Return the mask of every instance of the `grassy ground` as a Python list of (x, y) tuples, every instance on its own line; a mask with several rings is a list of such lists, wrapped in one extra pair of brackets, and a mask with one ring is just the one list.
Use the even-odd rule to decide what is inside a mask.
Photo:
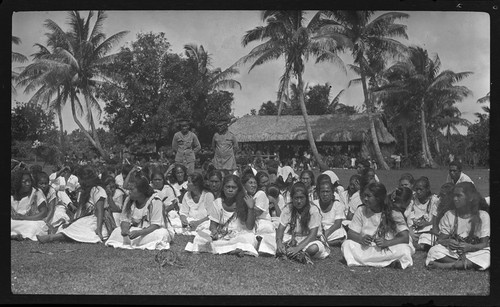
[[(11, 289), (14, 294), (67, 294), (100, 295), (104, 294), (123, 295), (273, 295), (324, 295), (347, 296), (363, 295), (414, 296), (445, 296), (490, 295), (490, 272), (466, 271), (435, 271), (426, 269), (424, 263), (426, 254), (418, 251), (414, 256), (414, 265), (404, 270), (388, 268), (348, 267), (343, 263), (340, 248), (333, 248), (330, 257), (308, 266), (283, 260), (264, 257), (255, 258), (247, 256), (243, 258), (228, 255), (190, 254), (183, 249), (193, 236), (175, 236), (171, 249), (179, 253), (185, 265), (183, 268), (168, 266), (160, 269), (155, 260), (156, 251), (146, 251), (113, 249), (102, 244), (56, 243), (42, 245), (31, 241), (11, 241)], [(446, 170), (412, 170), (414, 177), (425, 175), (430, 178), (433, 192), (437, 192), (446, 177)], [(489, 195), (489, 170), (466, 170), (483, 195)], [(377, 171), (378, 176), (387, 186), (389, 190), (396, 186), (399, 177), (404, 171)], [(335, 170), (343, 184), (355, 170)], [(373, 304), (377, 301), (362, 301), (361, 303)]]

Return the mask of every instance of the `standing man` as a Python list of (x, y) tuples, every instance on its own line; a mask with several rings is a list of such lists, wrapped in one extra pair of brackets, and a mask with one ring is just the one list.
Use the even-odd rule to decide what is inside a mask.
[(172, 143), (172, 148), (175, 153), (175, 162), (184, 165), (187, 169), (188, 174), (194, 173), (195, 161), (195, 154), (201, 150), (201, 146), (196, 134), (195, 134), (189, 130), (189, 121), (185, 119), (181, 119), (179, 122), (181, 130), (175, 133)]
[(212, 147), (214, 154), (213, 163), (216, 169), (221, 170), (228, 170), (232, 172), (237, 169), (236, 161), (235, 157), (235, 153), (238, 149), (238, 145), (237, 140), (235, 136), (232, 132), (228, 131), (228, 127), (230, 120), (227, 118), (220, 120), (217, 126), (218, 132), (215, 133), (212, 140)]
[(458, 161), (455, 160), (449, 163), (449, 173), (446, 180), (446, 183), (450, 183), (455, 184), (462, 182), (469, 182), (474, 183), (469, 176), (468, 176), (462, 172), (462, 164)]

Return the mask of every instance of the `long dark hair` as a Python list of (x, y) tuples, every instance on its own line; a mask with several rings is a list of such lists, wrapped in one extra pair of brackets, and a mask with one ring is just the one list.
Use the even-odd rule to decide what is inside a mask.
[[(292, 204), (290, 204), (291, 214), (290, 228), (289, 233), (292, 234), (295, 228), (295, 224), (298, 217), (300, 222), (301, 227), (302, 235), (306, 235), (309, 233), (308, 224), (310, 220), (310, 205), (307, 188), (303, 182), (298, 182), (292, 185), (291, 192)], [(299, 190), (302, 190), (305, 196), (306, 204), (300, 213), (293, 205), (293, 198)]]
[(441, 187), (439, 195), (439, 203), (437, 209), (436, 223), (439, 225), (439, 222), (444, 215), (448, 210), (453, 209), (455, 208), (453, 202), (453, 190), (455, 185), (451, 183), (446, 183), (441, 186)]
[(22, 184), (22, 179), (24, 175), (28, 175), (30, 178), (32, 185), (32, 189), (37, 189), (37, 187), (35, 186), (33, 177), (30, 171), (25, 169), (18, 169), (11, 174), (11, 195), (13, 195), (15, 200), (20, 200), (21, 198), (20, 191)]
[(367, 185), (363, 191), (364, 194), (367, 190), (373, 193), (377, 203), (382, 210), (381, 219), (380, 223), (377, 230), (377, 234), (379, 238), (384, 238), (387, 233), (392, 232), (395, 234), (397, 233), (397, 227), (392, 215), (393, 208), (388, 196), (386, 187), (380, 182), (372, 182)]
[(92, 188), (98, 186), (103, 187), (103, 182), (101, 181), (92, 167), (86, 167), (81, 169), (78, 175), (80, 184), (82, 191), (79, 199), (78, 206), (84, 206), (89, 201)]
[[(135, 181), (135, 186), (140, 193), (141, 193), (148, 199), (154, 194), (154, 190), (150, 185), (149, 180), (144, 176)], [(131, 207), (135, 200), (132, 200), (129, 196), (128, 200), (123, 209), (127, 216), (129, 216), (130, 215)]]
[[(462, 189), (467, 199), (467, 205), (471, 214), (471, 218), (470, 222), (471, 226), (471, 229), (467, 238), (470, 239), (475, 236), (475, 232), (478, 227), (480, 227), (481, 221), (479, 216), (479, 212), (482, 199), (484, 202), (484, 198), (481, 195), (477, 190), (474, 184), (470, 182), (461, 182), (455, 185), (454, 190), (458, 189), (458, 188)], [(455, 205), (453, 202), (452, 207), (455, 211), (455, 214), (458, 216)], [(454, 230), (455, 233), (458, 230), (454, 229)]]
[(404, 213), (405, 209), (395, 205), (398, 203), (404, 204), (410, 201), (412, 201), (411, 200), (413, 196), (413, 192), (410, 188), (406, 187), (398, 187), (390, 196), (391, 206), (392, 204), (393, 209), (397, 209), (403, 213)]
[[(236, 202), (236, 212), (237, 216), (243, 223), (246, 222), (247, 217), (248, 213), (248, 208), (244, 200), (246, 194), (243, 186), (238, 176), (231, 174), (224, 176), (221, 193), (220, 196), (223, 202), (227, 205), (232, 205), (232, 203)], [(231, 198), (226, 197), (224, 191), (224, 187), (229, 181), (233, 181), (237, 186), (238, 190), (235, 196)]]

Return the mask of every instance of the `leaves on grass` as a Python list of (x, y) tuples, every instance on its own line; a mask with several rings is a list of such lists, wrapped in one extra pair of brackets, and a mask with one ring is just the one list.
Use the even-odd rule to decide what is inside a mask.
[(45, 254), (52, 255), (55, 253), (49, 252), (38, 250), (33, 250), (29, 252), (32, 253), (36, 253)]
[(166, 265), (181, 267), (185, 267), (185, 266), (181, 261), (177, 253), (169, 249), (158, 250), (160, 251), (155, 255), (155, 260), (158, 264), (160, 268), (164, 267)]

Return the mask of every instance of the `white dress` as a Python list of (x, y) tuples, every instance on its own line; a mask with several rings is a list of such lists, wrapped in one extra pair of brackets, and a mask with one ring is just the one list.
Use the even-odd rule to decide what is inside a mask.
[[(335, 221), (340, 219), (341, 220), (345, 220), (344, 207), (338, 200), (335, 200), (330, 211), (326, 212), (322, 211), (318, 200), (316, 200), (312, 203), (320, 210), (322, 229), (325, 231), (332, 227)], [(334, 240), (346, 238), (347, 234), (344, 228), (341, 224), (340, 227), (327, 237), (327, 241), (332, 241)]]
[(195, 252), (209, 252), (215, 254), (223, 254), (240, 249), (247, 254), (258, 257), (257, 249), (255, 249), (256, 239), (254, 229), (248, 230), (245, 225), (240, 219), (236, 217), (236, 212), (228, 212), (222, 207), (222, 198), (217, 198), (209, 208), (207, 208), (210, 220), (222, 225), (229, 221), (227, 225), (228, 234), (222, 238), (214, 241), (210, 236), (210, 230), (208, 229), (198, 231), (192, 242), (188, 242), (185, 248), (186, 251)]
[[(291, 214), (291, 208), (292, 204), (289, 204), (284, 207), (280, 216), (280, 224), (285, 226), (285, 232), (283, 237), (283, 241), (285, 244), (291, 240), (293, 236), (289, 233), (290, 231), (290, 225), (292, 217)], [(321, 216), (318, 208), (314, 205), (310, 205), (310, 219), (308, 223), (308, 229), (310, 229), (318, 227), (318, 237), (321, 230)], [(318, 259), (323, 259), (329, 256), (331, 250), (325, 246), (319, 239), (317, 239), (307, 244), (302, 250), (304, 251), (308, 249), (311, 245), (317, 245), (319, 251), (311, 258)], [(306, 239), (307, 235), (302, 233), (302, 228), (300, 222), (300, 218), (299, 216), (295, 222), (295, 240), (299, 243), (305, 239)], [(271, 247), (271, 251), (269, 254), (276, 255), (276, 242), (275, 242)]]
[[(182, 188), (187, 189), (187, 181), (181, 185), (175, 183), (174, 185), (164, 184), (162, 190), (155, 190), (158, 194), (162, 201), (164, 209), (172, 204), (173, 200), (177, 200), (180, 208), (180, 202), (178, 198), (181, 192), (180, 191)], [(182, 225), (178, 212), (175, 210), (171, 210), (168, 214), (168, 218), (169, 222), (173, 228), (175, 233), (181, 234), (183, 232)]]
[[(36, 220), (32, 221), (26, 220), (15, 220), (11, 219), (11, 236), (21, 234), (23, 238), (27, 238), (32, 240), (37, 241), (36, 235), (42, 235), (47, 234), (48, 228), (44, 220)], [(17, 213), (22, 215), (26, 215), (30, 210), (32, 204), (36, 205), (37, 209), (43, 202), (46, 202), (46, 199), (42, 191), (38, 189), (32, 188), (30, 195), (23, 198), (19, 200), (15, 200), (11, 194), (11, 209)]]
[(346, 217), (342, 222), (342, 225), (348, 227), (351, 221), (347, 219), (348, 214), (350, 213), (354, 213), (361, 204), (362, 206), (362, 200), (361, 200), (359, 191), (355, 192), (352, 196), (349, 196), (348, 191), (349, 190), (344, 190), (338, 194), (339, 198), (339, 200), (343, 206), (344, 208), (344, 213)]
[[(66, 228), (59, 227), (57, 233), (62, 233), (68, 237), (78, 242), (89, 243), (98, 243), (102, 242), (98, 235), (95, 232), (97, 228), (97, 218), (95, 214), (95, 206), (99, 199), (104, 198), (104, 204), (107, 200), (107, 195), (104, 189), (100, 186), (96, 186), (91, 189), (90, 193), (90, 197), (87, 204), (91, 209), (91, 214), (84, 217), (79, 218), (72, 223)], [(107, 238), (108, 233), (103, 220), (102, 225), (102, 231), (101, 231), (103, 238)]]
[[(198, 202), (195, 202), (192, 197), (190, 192), (186, 192), (184, 196), (183, 200), (179, 207), (180, 207), (179, 214), (181, 216), (185, 216), (188, 222), (196, 221), (208, 217), (208, 212), (206, 208), (213, 205), (214, 197), (211, 192), (202, 191)], [(190, 230), (186, 228), (175, 229), (177, 233), (181, 233), (185, 235), (196, 235), (197, 231), (208, 229), (210, 225), (210, 220), (207, 220), (202, 223), (194, 230)]]
[[(465, 256), (468, 260), (479, 266), (481, 271), (490, 267), (490, 247), (489, 247), (473, 252), (466, 253)], [(449, 249), (441, 244), (437, 244), (429, 249), (426, 260), (426, 265), (433, 261), (443, 258), (447, 256), (458, 260), (459, 256), (455, 251)], [(441, 219), (439, 225), (440, 233), (451, 235), (455, 227), (455, 220), (456, 214), (454, 210), (448, 210)], [(476, 226), (475, 235), (479, 238), (490, 237), (490, 217), (487, 212), (480, 210), (479, 215), (481, 221), (480, 225)], [(464, 219), (457, 216), (457, 225), (455, 233), (464, 239), (468, 236), (471, 230), (470, 217)]]
[[(409, 205), (406, 209), (404, 214), (406, 218), (408, 227), (410, 228), (414, 226), (415, 221), (423, 217), (427, 222), (431, 221), (432, 217), (437, 217), (437, 209), (440, 202), (438, 195), (433, 194), (428, 201), (422, 204), (417, 197), (413, 197), (413, 198)], [(423, 244), (432, 245), (437, 240), (436, 236), (428, 232), (432, 229), (432, 225), (428, 225), (414, 232), (418, 237), (418, 244)]]
[(57, 228), (58, 227), (62, 224), (67, 223), (71, 220), (67, 214), (67, 204), (63, 202), (58, 199), (56, 191), (53, 187), (49, 187), (49, 191), (47, 195), (46, 194), (47, 205), (55, 199), (55, 204), (54, 213), (52, 217), (51, 221), (47, 221), (50, 225)]
[[(348, 266), (365, 266), (384, 267), (389, 265), (394, 261), (399, 260), (403, 269), (413, 264), (412, 255), (415, 251), (408, 243), (404, 243), (390, 246), (386, 249), (380, 249), (373, 241), (371, 245), (366, 246), (352, 240), (348, 239), (342, 244), (341, 249)], [(375, 213), (365, 206), (360, 206), (356, 211), (350, 224), (349, 229), (358, 233), (362, 236), (367, 234), (375, 237), (379, 225), (381, 221), (381, 217), (382, 213)], [(402, 214), (396, 211), (392, 211), (392, 216), (396, 224), (396, 229), (397, 233), (409, 230)], [(385, 240), (391, 240), (396, 235), (389, 231), (385, 236)]]
[[(156, 193), (150, 197), (142, 208), (137, 208), (134, 201), (131, 205), (129, 215), (125, 210), (126, 204), (131, 200), (127, 196), (124, 207), (120, 216), (120, 224), (113, 231), (105, 245), (117, 248), (127, 249), (156, 250), (170, 249), (170, 243), (174, 237), (174, 232), (170, 225), (164, 220), (163, 213), (163, 205), (159, 195)], [(126, 222), (130, 223), (130, 232), (140, 230), (147, 228), (151, 225), (158, 225), (159, 228), (144, 236), (137, 237), (131, 240), (128, 236), (124, 238), (121, 234), (121, 222)]]

